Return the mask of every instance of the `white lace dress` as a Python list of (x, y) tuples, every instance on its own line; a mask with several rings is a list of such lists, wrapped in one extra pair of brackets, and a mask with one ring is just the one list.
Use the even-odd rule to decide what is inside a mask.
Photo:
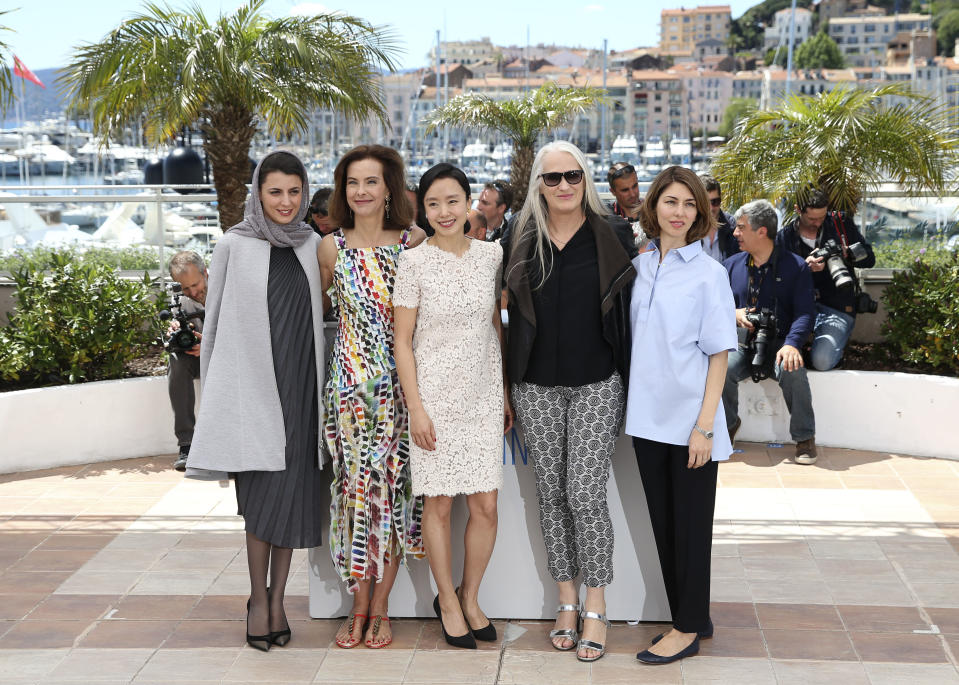
[(493, 315), (499, 307), (498, 283), (503, 254), (499, 244), (472, 240), (461, 258), (427, 243), (400, 255), (393, 297), (393, 305), (418, 309), (413, 342), (418, 388), (424, 406), (434, 425), (437, 439), (435, 451), (425, 451), (410, 442), (410, 462), (414, 495), (430, 496), (468, 494), (498, 489), (502, 486), (503, 432), (503, 385), (500, 346), (493, 323)]

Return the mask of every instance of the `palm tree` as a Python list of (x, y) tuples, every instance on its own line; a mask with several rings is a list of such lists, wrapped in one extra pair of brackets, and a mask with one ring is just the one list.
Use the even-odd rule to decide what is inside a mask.
[(827, 193), (832, 209), (854, 212), (864, 194), (885, 182), (895, 182), (907, 193), (922, 191), (945, 193), (959, 158), (959, 142), (949, 120), (947, 108), (899, 83), (866, 90), (841, 88), (813, 96), (793, 95), (776, 110), (754, 111), (738, 122), (735, 134), (712, 162), (712, 172), (720, 183), (732, 207), (760, 197), (775, 202), (786, 199), (789, 209), (815, 186)]
[[(10, 47), (6, 42), (0, 40), (0, 61), (4, 66), (0, 67), (0, 114), (5, 114), (14, 98), (13, 73), (12, 68), (5, 66), (7, 61), (7, 55), (12, 54)], [(0, 31), (12, 31), (9, 27), (0, 25)], [(0, 12), (0, 16), (7, 14), (14, 10), (4, 10)]]
[(72, 103), (87, 112), (92, 107), (94, 130), (105, 138), (132, 122), (143, 121), (146, 137), (152, 144), (172, 139), (181, 128), (197, 125), (204, 134), (204, 148), (212, 169), (218, 198), (220, 225), (227, 228), (242, 219), (249, 167), (249, 147), (259, 122), (264, 122), (271, 133), (278, 136), (307, 131), (310, 111), (316, 107), (335, 109), (357, 120), (373, 116), (388, 125), (375, 65), (393, 69), (393, 36), (355, 17), (339, 14), (270, 19), (260, 11), (266, 0), (249, 0), (232, 13), (209, 21), (197, 3), (183, 12), (153, 3), (145, 4), (143, 12), (121, 23), (100, 42), (79, 46), (64, 78), (71, 91)]
[(512, 140), (513, 146), (511, 169), (511, 184), (514, 190), (513, 211), (519, 210), (525, 200), (538, 136), (559, 127), (573, 117), (607, 101), (604, 89), (591, 87), (563, 87), (550, 83), (514, 99), (495, 101), (486, 95), (470, 93), (455, 97), (444, 106), (430, 113), (425, 119), (428, 133), (443, 125), (500, 132)]

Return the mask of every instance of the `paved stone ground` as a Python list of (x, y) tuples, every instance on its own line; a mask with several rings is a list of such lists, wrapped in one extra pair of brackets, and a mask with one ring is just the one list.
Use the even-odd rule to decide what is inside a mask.
[(700, 655), (666, 667), (643, 667), (633, 657), (662, 626), (615, 623), (609, 634), (609, 654), (591, 666), (548, 647), (548, 622), (497, 621), (501, 642), (469, 653), (446, 648), (436, 619), (395, 621), (395, 642), (388, 650), (339, 650), (331, 641), (340, 621), (308, 619), (306, 553), (297, 552), (288, 589), (288, 610), (294, 637), (288, 648), (261, 653), (244, 646), (244, 605), (248, 589), (242, 528), (231, 489), (183, 480), (166, 456), (0, 476), (0, 682), (171, 683), (175, 682), (346, 683), (700, 683), (959, 684), (959, 462), (825, 448), (817, 466), (804, 468), (786, 461), (792, 449), (740, 443), (745, 451), (721, 466), (716, 516), (712, 591), (715, 638), (704, 642)]

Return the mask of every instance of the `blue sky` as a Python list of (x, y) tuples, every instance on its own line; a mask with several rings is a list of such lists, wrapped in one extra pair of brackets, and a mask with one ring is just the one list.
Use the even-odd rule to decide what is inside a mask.
[[(447, 40), (466, 40), (488, 36), (496, 44), (525, 45), (528, 25), (531, 44), (552, 43), (601, 48), (603, 39), (607, 39), (611, 51), (656, 44), (660, 9), (715, 3), (674, 0), (651, 0), (613, 3), (606, 0), (553, 0), (545, 2), (512, 2), (497, 0), (478, 2), (427, 3), (420, 0), (384, 0), (305, 2), (294, 0), (268, 0), (264, 10), (274, 16), (315, 11), (347, 9), (374, 24), (391, 26), (400, 40), (403, 52), (398, 59), (402, 67), (423, 66), (438, 29)], [(98, 41), (113, 27), (136, 12), (142, 6), (139, 2), (92, 0), (2, 0), (0, 9), (19, 8), (0, 17), (0, 23), (14, 30), (1, 37), (31, 70), (62, 66), (69, 62), (72, 47), (84, 42)], [(210, 15), (232, 11), (240, 4), (237, 0), (194, 0)], [(737, 17), (759, 0), (731, 0), (732, 16)], [(187, 2), (175, 0), (169, 3), (174, 7), (183, 7)]]

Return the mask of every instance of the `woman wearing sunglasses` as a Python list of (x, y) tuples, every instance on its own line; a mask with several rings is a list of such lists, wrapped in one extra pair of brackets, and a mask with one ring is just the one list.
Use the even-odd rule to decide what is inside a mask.
[[(604, 589), (612, 580), (613, 535), (606, 498), (606, 482), (623, 415), (626, 377), (629, 362), (628, 299), (635, 271), (629, 260), (637, 253), (629, 230), (612, 230), (590, 175), (584, 154), (569, 142), (557, 141), (542, 147), (534, 159), (528, 192), (505, 255), (509, 318), (507, 364), (514, 405), (535, 470), (541, 522), (550, 573), (558, 585), (559, 604), (555, 629), (549, 634), (554, 648), (565, 651), (576, 649), (579, 660), (594, 661), (604, 655), (606, 626)], [(581, 614), (577, 581), (580, 574), (587, 590)], [(578, 640), (581, 617), (583, 621), (582, 640)]]

